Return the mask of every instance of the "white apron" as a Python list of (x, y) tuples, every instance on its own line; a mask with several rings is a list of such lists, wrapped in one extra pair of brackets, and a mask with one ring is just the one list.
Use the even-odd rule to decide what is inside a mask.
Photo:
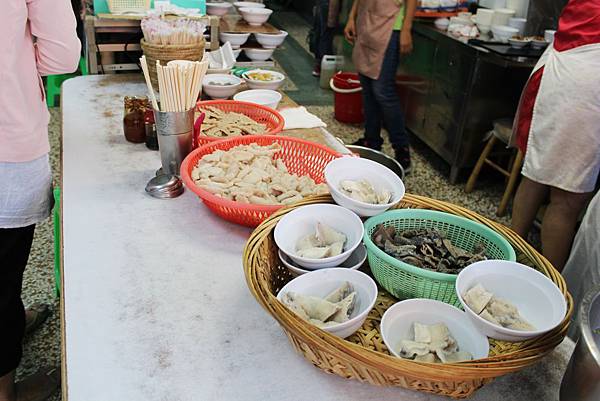
[(534, 107), (522, 174), (534, 181), (571, 192), (580, 193), (590, 192), (594, 190), (600, 167), (600, 44), (590, 44), (559, 52), (550, 46), (539, 60), (534, 72), (543, 66), (544, 70)]

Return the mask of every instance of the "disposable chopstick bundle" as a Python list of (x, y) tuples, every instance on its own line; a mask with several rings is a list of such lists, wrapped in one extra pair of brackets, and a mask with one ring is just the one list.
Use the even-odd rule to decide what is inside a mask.
[[(159, 86), (160, 100), (160, 110), (167, 112), (181, 112), (186, 111), (194, 107), (200, 93), (201, 89), (202, 80), (208, 69), (208, 61), (197, 62), (183, 61), (173, 61), (163, 67), (157, 59), (156, 66), (157, 78)], [(141, 60), (145, 78), (150, 90), (151, 86), (149, 76), (146, 72), (148, 66), (144, 67), (146, 62), (145, 59)], [(153, 104), (155, 109), (159, 109), (154, 98)]]
[(206, 29), (205, 23), (201, 21), (184, 18), (172, 19), (167, 19), (156, 16), (151, 16), (143, 19), (141, 25), (145, 41), (150, 44), (169, 45), (181, 45), (200, 44), (204, 39), (204, 33)]

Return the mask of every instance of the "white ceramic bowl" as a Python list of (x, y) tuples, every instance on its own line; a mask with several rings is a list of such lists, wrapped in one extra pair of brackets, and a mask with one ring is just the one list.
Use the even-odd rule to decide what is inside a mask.
[(285, 39), (288, 35), (287, 31), (280, 30), (280, 32), (275, 34), (261, 33), (253, 33), (257, 41), (263, 48), (268, 49), (273, 49), (281, 45)]
[(514, 18), (510, 18), (507, 25), (515, 28), (519, 30), (519, 35), (523, 35), (527, 20), (526, 18), (522, 18), (512, 17)]
[(493, 10), (494, 12), (492, 19), (492, 26), (495, 25), (508, 25), (509, 19), (515, 16), (516, 12), (515, 10), (506, 8), (499, 8)]
[(247, 1), (242, 1), (240, 2), (234, 2), (233, 4), (238, 10), (241, 8), (264, 8), (265, 4), (263, 3)]
[[(242, 76), (246, 81), (247, 84), (250, 89), (268, 89), (275, 90), (279, 89), (285, 80), (285, 76), (281, 73), (274, 71), (258, 69), (245, 72)], [(270, 81), (254, 80), (248, 76), (253, 73), (257, 73), (270, 74), (274, 79)]]
[(223, 32), (219, 32), (219, 38), (222, 44), (223, 43), (229, 42), (232, 48), (233, 49), (239, 49), (242, 45), (246, 43), (251, 33), (239, 33)]
[(282, 94), (274, 90), (264, 89), (254, 89), (250, 90), (246, 90), (238, 93), (234, 95), (233, 100), (249, 102), (269, 107), (273, 109), (277, 109), (278, 105), (282, 98)]
[[(366, 159), (355, 157), (348, 156), (335, 159), (328, 164), (325, 169), (325, 178), (331, 194), (336, 203), (354, 212), (363, 217), (370, 217), (382, 213), (400, 201), (403, 197), (405, 193), (405, 187), (401, 179), (390, 169), (376, 162)], [(377, 191), (384, 188), (392, 192), (392, 198), (389, 203), (377, 205), (358, 201), (347, 196), (339, 188), (341, 180), (367, 180)]]
[[(459, 273), (456, 282), (456, 291), (459, 299), (469, 317), (482, 333), (492, 338), (508, 341), (523, 341), (544, 334), (559, 325), (565, 317), (567, 310), (567, 305), (563, 295), (555, 284), (547, 277), (534, 269), (516, 262), (495, 260), (487, 260), (472, 264)], [(463, 295), (470, 289), (478, 283), (482, 284), (485, 288), (499, 298), (506, 300), (517, 307), (521, 316), (535, 327), (535, 331), (521, 331), (505, 328), (487, 321), (472, 311), (464, 302)]]
[(509, 37), (508, 41), (512, 48), (513, 47), (514, 48), (521, 49), (527, 46), (528, 46), (530, 41), (526, 40), (510, 38)]
[(263, 8), (255, 8), (257, 7), (247, 8), (243, 7), (238, 9), (243, 18), (249, 25), (254, 26), (259, 26), (267, 22), (269, 18), (273, 11), (271, 9)]
[[(351, 211), (340, 206), (329, 204), (316, 204), (299, 207), (283, 216), (276, 226), (274, 232), (274, 238), (277, 246), (297, 264), (303, 268), (312, 269), (328, 268), (338, 266), (348, 259), (352, 253), (361, 244), (364, 231), (364, 226), (359, 217)], [(337, 231), (345, 234), (347, 238), (343, 252), (339, 255), (320, 259), (306, 258), (297, 256), (296, 247), (298, 240), (307, 234), (314, 233), (318, 222), (328, 225)]]
[(488, 34), (490, 32), (491, 28), (491, 26), (489, 25), (480, 24), (478, 21), (476, 24), (478, 29), (480, 33), (484, 34)]
[(286, 284), (280, 291), (277, 296), (280, 301), (285, 293), (290, 291), (311, 296), (325, 297), (345, 282), (349, 282), (357, 292), (357, 297), (354, 311), (348, 321), (324, 328), (323, 330), (334, 335), (342, 338), (346, 338), (358, 330), (362, 325), (375, 304), (378, 292), (376, 283), (367, 275), (357, 270), (351, 270), (344, 268), (334, 268), (315, 271), (299, 276)]
[(217, 16), (222, 16), (227, 14), (232, 6), (232, 4), (227, 2), (212, 2), (214, 3), (207, 2), (206, 5), (206, 10), (208, 15)]
[(448, 26), (449, 26), (450, 22), (447, 18), (439, 18), (434, 21), (434, 26), (438, 29), (443, 30), (447, 30)]
[(392, 354), (399, 357), (398, 349), (401, 340), (414, 340), (414, 323), (432, 324), (445, 323), (451, 334), (456, 340), (460, 350), (469, 352), (476, 359), (487, 358), (489, 351), (489, 343), (487, 337), (478, 331), (469, 318), (466, 313), (451, 305), (435, 300), (417, 298), (401, 301), (388, 308), (381, 319), (380, 330), (383, 341)]
[(265, 61), (269, 59), (272, 55), (274, 51), (274, 49), (269, 49), (247, 48), (243, 49), (243, 50), (246, 55), (250, 60), (255, 61)]
[[(360, 268), (366, 260), (367, 256), (367, 250), (365, 245), (361, 243), (351, 255), (348, 259), (336, 267), (344, 268), (352, 270), (356, 270)], [(290, 272), (295, 276), (305, 274), (311, 271), (303, 268), (296, 264), (283, 252), (279, 249), (278, 255), (283, 265), (287, 267)]]
[(503, 25), (495, 25), (491, 28), (494, 38), (503, 43), (508, 43), (508, 39), (518, 34), (518, 29), (509, 26)]
[(535, 49), (542, 49), (548, 46), (548, 42), (546, 42), (545, 38), (544, 40), (532, 39), (531, 42), (531, 46)]
[[(238, 90), (242, 82), (240, 78), (230, 74), (209, 74), (204, 77), (202, 81), (202, 91), (214, 99), (226, 99), (234, 95)], [(230, 85), (222, 85), (222, 83), (230, 83)]]
[(242, 49), (233, 49), (233, 55), (236, 60), (237, 60), (237, 59), (241, 53)]

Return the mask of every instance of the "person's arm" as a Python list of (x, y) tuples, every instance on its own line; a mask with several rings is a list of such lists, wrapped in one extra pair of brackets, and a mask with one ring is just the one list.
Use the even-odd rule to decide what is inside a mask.
[(76, 70), (79, 62), (81, 45), (76, 32), (76, 22), (70, 1), (66, 0), (27, 0), (28, 17), (31, 33), (35, 38), (37, 66), (38, 72), (42, 75), (47, 75), (69, 73)]
[(411, 33), (415, 13), (417, 4), (417, 0), (405, 0), (405, 15), (400, 35), (400, 54), (407, 54), (411, 52), (413, 48), (412, 35), (412, 31)]
[(351, 10), (349, 14), (348, 19), (346, 26), (344, 30), (344, 35), (346, 39), (349, 43), (354, 43), (356, 36), (356, 17), (359, 0), (354, 0)]

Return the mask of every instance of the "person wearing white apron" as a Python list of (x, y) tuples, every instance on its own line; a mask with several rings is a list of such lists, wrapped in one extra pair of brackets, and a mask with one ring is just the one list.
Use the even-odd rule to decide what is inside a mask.
[(516, 194), (513, 207), (512, 226), (517, 233), (526, 238), (540, 206), (549, 194), (550, 202), (544, 216), (541, 233), (543, 255), (558, 269), (562, 270), (568, 257), (575, 232), (578, 217), (590, 198), (596, 186), (600, 169), (600, 0), (570, 0), (563, 10), (554, 41), (539, 60), (523, 92), (515, 120), (513, 141), (525, 155), (521, 182)]

